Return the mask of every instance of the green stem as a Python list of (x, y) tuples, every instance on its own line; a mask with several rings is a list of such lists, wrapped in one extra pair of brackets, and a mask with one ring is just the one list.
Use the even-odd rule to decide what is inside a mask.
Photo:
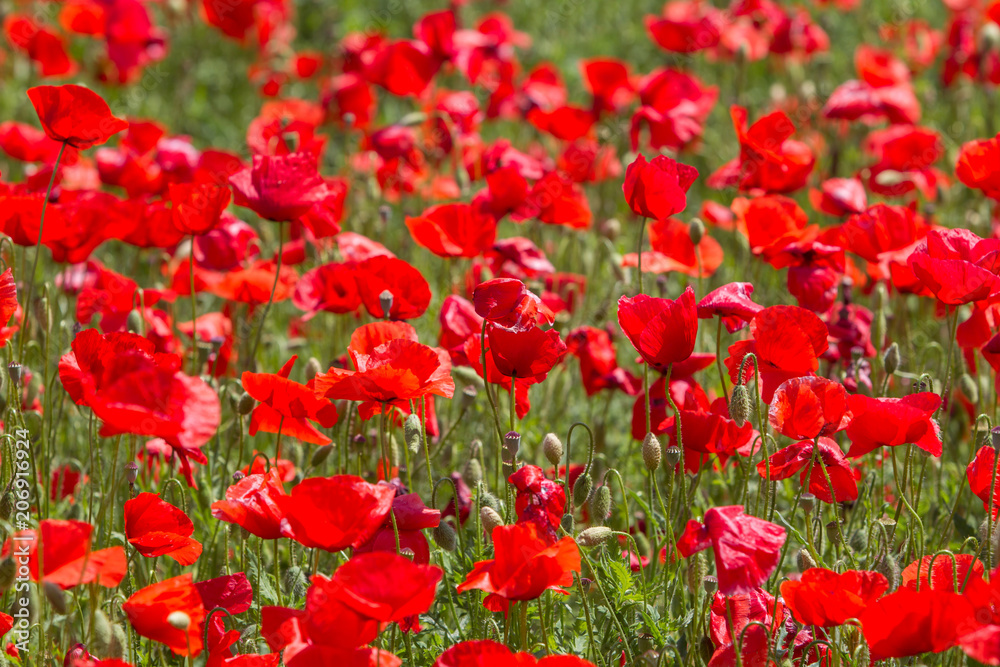
[(266, 324), (268, 315), (273, 302), (276, 289), (280, 279), (280, 273), (282, 266), (282, 262), (284, 239), (284, 224), (279, 224), (279, 249), (277, 255), (275, 277), (269, 299), (265, 307), (257, 333), (253, 347), (249, 356), (248, 363), (255, 363), (257, 350), (261, 341), (263, 329)]

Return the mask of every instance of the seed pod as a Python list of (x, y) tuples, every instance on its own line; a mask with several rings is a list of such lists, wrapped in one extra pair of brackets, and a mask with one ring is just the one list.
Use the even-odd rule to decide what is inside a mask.
[(816, 497), (810, 493), (803, 493), (799, 500), (799, 506), (808, 514), (812, 512), (815, 506)]
[(545, 457), (552, 466), (557, 466), (561, 463), (564, 451), (563, 445), (557, 435), (553, 433), (548, 433), (544, 438), (542, 444), (543, 453)]
[(690, 221), (688, 228), (690, 238), (693, 244), (697, 246), (703, 238), (706, 230), (704, 222), (700, 218), (696, 217)]
[(22, 366), (17, 362), (11, 361), (8, 366), (8, 375), (11, 380), (16, 386), (20, 384), (22, 377)]
[(729, 404), (729, 410), (731, 419), (735, 422), (737, 426), (742, 427), (746, 422), (750, 414), (750, 401), (749, 392), (745, 384), (737, 384), (733, 389)]
[(702, 579), (702, 588), (707, 594), (712, 595), (718, 590), (718, 581), (717, 577), (713, 576), (707, 576)]
[(416, 414), (409, 414), (404, 423), (404, 437), (407, 448), (411, 453), (415, 454), (419, 452), (420, 448), (422, 432), (422, 427), (420, 419)]
[(306, 365), (306, 369), (305, 373), (307, 381), (313, 379), (322, 372), (321, 362), (316, 357), (310, 357)]
[(452, 552), (456, 549), (457, 543), (457, 536), (455, 531), (449, 523), (445, 521), (441, 521), (434, 529), (432, 533), (432, 537), (435, 543), (441, 548), (448, 552)]
[(675, 467), (680, 462), (682, 454), (681, 449), (675, 446), (667, 447), (664, 453), (664, 462), (671, 468)]
[(579, 534), (576, 540), (579, 545), (585, 547), (594, 547), (604, 543), (612, 538), (613, 532), (610, 528), (603, 526), (595, 526), (586, 529)]
[(469, 408), (473, 405), (478, 394), (477, 388), (473, 385), (468, 385), (462, 388), (459, 405), (460, 409), (465, 410)]
[(796, 560), (797, 566), (800, 572), (803, 572), (809, 569), (817, 567), (817, 563), (808, 550), (804, 548), (800, 548), (796, 554)]
[(597, 488), (590, 501), (590, 508), (592, 516), (595, 521), (603, 523), (611, 514), (612, 501), (610, 489), (606, 484)]
[(652, 432), (648, 432), (645, 436), (641, 448), (642, 458), (645, 466), (648, 471), (652, 472), (658, 469), (661, 459), (661, 445), (658, 439)]
[(516, 431), (509, 431), (504, 435), (503, 448), (503, 459), (505, 463), (513, 463), (520, 449), (521, 435)]
[(613, 217), (604, 221), (599, 227), (599, 231), (600, 235), (612, 241), (613, 241), (619, 237), (621, 232), (621, 222)]
[(977, 404), (979, 400), (979, 388), (977, 382), (967, 373), (960, 376), (958, 384), (963, 395), (968, 399), (970, 403)]
[(381, 292), (379, 296), (379, 301), (384, 317), (389, 317), (393, 304), (393, 293), (387, 289)]
[(255, 407), (256, 401), (247, 393), (245, 392), (240, 396), (237, 409), (240, 415), (245, 416), (250, 414)]
[(494, 529), (500, 526), (504, 525), (503, 520), (499, 513), (490, 506), (483, 506), (480, 511), (480, 516), (484, 531), (489, 535), (492, 535)]
[(840, 521), (832, 521), (827, 523), (825, 527), (827, 537), (834, 545), (843, 543), (843, 537)]
[(6, 592), (14, 583), (16, 572), (16, 564), (12, 558), (9, 556), (0, 562), (0, 592)]
[(139, 470), (139, 466), (133, 461), (131, 461), (125, 465), (125, 476), (127, 481), (130, 485), (134, 485), (137, 479)]
[(899, 367), (900, 361), (900, 353), (897, 343), (893, 342), (885, 352), (883, 356), (883, 367), (888, 375), (893, 375)]
[(112, 625), (112, 642), (106, 653), (109, 658), (122, 659), (125, 654), (125, 648), (127, 644), (127, 637), (124, 628), (118, 623)]
[(315, 467), (322, 465), (332, 452), (333, 450), (332, 445), (328, 445), (319, 447), (315, 450), (311, 458), (311, 465)]
[(572, 496), (574, 505), (579, 507), (586, 503), (592, 493), (593, 487), (593, 480), (588, 471), (580, 474), (574, 483), (572, 491)]
[(43, 585), (43, 589), (45, 596), (56, 613), (63, 615), (67, 614), (68, 610), (65, 593), (59, 585), (51, 581), (44, 581)]
[(697, 595), (698, 591), (702, 588), (702, 583), (708, 571), (704, 554), (701, 552), (694, 554), (688, 559), (686, 577), (686, 582), (689, 592), (693, 595)]
[(482, 468), (478, 458), (473, 457), (468, 460), (462, 472), (462, 480), (470, 487), (475, 487), (483, 478)]
[(472, 386), (478, 389), (485, 386), (483, 379), (478, 374), (475, 370), (469, 367), (461, 366), (454, 366), (451, 371), (452, 376), (457, 385)]

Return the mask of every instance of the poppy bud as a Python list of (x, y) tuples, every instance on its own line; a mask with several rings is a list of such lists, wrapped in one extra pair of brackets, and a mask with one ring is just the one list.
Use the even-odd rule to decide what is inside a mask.
[(799, 505), (803, 511), (809, 514), (812, 512), (815, 506), (816, 497), (810, 493), (803, 493), (799, 500)]
[(15, 385), (19, 385), (21, 381), (22, 377), (22, 368), (21, 364), (11, 361), (8, 366), (8, 375), (11, 380)]
[(817, 567), (817, 563), (807, 549), (801, 547), (796, 554), (796, 560), (797, 566), (800, 572), (803, 572), (809, 569)]
[(481, 507), (488, 507), (493, 509), (497, 514), (501, 513), (502, 509), (501, 503), (497, 497), (491, 493), (486, 492), (480, 495), (479, 503)]
[(240, 396), (237, 408), (240, 415), (245, 416), (251, 413), (255, 406), (255, 400), (247, 393), (245, 392)]
[(415, 414), (409, 414), (404, 423), (404, 438), (408, 449), (411, 453), (415, 453), (419, 452), (420, 448), (422, 429), (420, 418)]
[(563, 531), (567, 534), (572, 534), (574, 530), (575, 526), (575, 520), (572, 514), (564, 514), (560, 522), (560, 525)]
[(480, 462), (477, 458), (470, 458), (466, 464), (462, 472), (462, 479), (469, 487), (475, 487), (483, 478), (482, 468)]
[(333, 447), (329, 445), (325, 446), (321, 446), (317, 448), (311, 458), (311, 465), (315, 467), (322, 465), (332, 452)]
[(470, 387), (481, 388), (485, 386), (483, 380), (473, 368), (462, 366), (453, 366), (451, 372), (451, 374), (456, 383)]
[(702, 587), (705, 592), (709, 595), (713, 595), (718, 588), (718, 581), (717, 577), (713, 576), (707, 576), (702, 579)]
[(43, 331), (49, 331), (51, 324), (49, 313), (49, 302), (47, 297), (43, 296), (37, 303), (36, 314), (36, 319)]
[(68, 610), (65, 594), (59, 585), (50, 581), (43, 582), (43, 589), (45, 596), (56, 613), (62, 615), (67, 614)]
[(0, 564), (0, 591), (5, 592), (13, 585), (16, 574), (16, 564), (12, 558), (8, 556)]
[(127, 481), (130, 485), (134, 485), (137, 479), (138, 475), (139, 467), (134, 461), (131, 461), (125, 465), (125, 476)]
[(997, 53), (1000, 49), (1000, 27), (991, 21), (986, 21), (980, 30), (979, 39), (979, 51), (983, 53)]
[(390, 290), (386, 289), (379, 294), (379, 301), (384, 317), (389, 317), (389, 313), (391, 312), (393, 304), (393, 295)]
[(380, 219), (383, 223), (387, 223), (391, 215), (392, 210), (390, 206), (384, 204), (379, 207), (378, 211)]
[(167, 620), (170, 625), (176, 629), (181, 630), (186, 630), (190, 627), (191, 619), (189, 615), (182, 611), (174, 611), (168, 615)]
[(895, 373), (899, 366), (900, 360), (900, 355), (897, 343), (893, 342), (886, 351), (883, 356), (883, 366), (887, 374), (891, 375)]
[(322, 372), (322, 367), (320, 361), (314, 357), (310, 357), (306, 365), (305, 375), (307, 381), (314, 379), (316, 375)]
[(601, 545), (612, 538), (613, 532), (610, 528), (603, 526), (595, 526), (586, 529), (580, 533), (576, 540), (579, 545), (585, 547), (593, 547)]
[(681, 449), (675, 446), (667, 447), (664, 453), (664, 459), (667, 465), (671, 468), (675, 467), (680, 462), (682, 455)]
[(707, 565), (703, 552), (694, 553), (688, 560), (686, 582), (689, 591), (693, 596), (697, 594), (707, 573)]
[(591, 513), (595, 521), (604, 522), (611, 514), (612, 501), (610, 489), (606, 484), (597, 488), (597, 489), (590, 501), (590, 507)]
[(6, 491), (0, 499), (0, 517), (5, 521), (9, 521), (14, 512), (14, 497), (12, 491)]
[(661, 445), (659, 441), (652, 432), (647, 432), (644, 438), (641, 449), (642, 458), (645, 466), (648, 471), (652, 472), (658, 469), (661, 459)]
[(825, 527), (827, 536), (830, 541), (835, 544), (839, 544), (843, 542), (843, 537), (840, 522), (838, 521), (832, 521), (827, 523)]
[(593, 480), (588, 471), (584, 472), (578, 477), (573, 486), (572, 493), (573, 504), (578, 507), (587, 502), (593, 490)]
[(711, 639), (707, 636), (703, 636), (699, 642), (698, 646), (698, 650), (702, 658), (703, 664), (709, 664), (715, 651), (715, 647)]
[(91, 643), (94, 650), (102, 655), (106, 655), (111, 652), (112, 645), (114, 640), (113, 630), (109, 620), (102, 610), (95, 610), (93, 618)]
[(138, 334), (141, 333), (143, 324), (142, 317), (138, 311), (133, 309), (128, 314), (126, 322), (127, 330), (132, 333)]
[(959, 386), (964, 396), (968, 399), (970, 403), (976, 404), (979, 400), (979, 388), (977, 383), (969, 374), (965, 373), (960, 376), (959, 381)]
[(865, 551), (867, 547), (867, 535), (863, 529), (858, 529), (850, 537), (848, 542), (851, 549), (857, 552)]
[(453, 552), (456, 548), (457, 543), (456, 538), (457, 536), (455, 531), (448, 522), (442, 521), (434, 529), (432, 533), (432, 537), (435, 543), (441, 548), (449, 552)]
[(750, 399), (747, 387), (743, 384), (736, 384), (733, 389), (729, 404), (729, 411), (731, 419), (735, 422), (738, 427), (742, 427), (746, 422), (750, 414)]
[(542, 448), (544, 455), (548, 462), (554, 466), (558, 466), (562, 459), (564, 451), (563, 445), (557, 435), (553, 433), (548, 433), (544, 438), (542, 444)]
[(703, 238), (706, 230), (704, 222), (699, 218), (695, 216), (689, 224), (688, 229), (690, 238), (693, 244), (697, 246)]
[(599, 234), (608, 240), (613, 241), (619, 237), (621, 232), (621, 225), (620, 221), (614, 218), (610, 218), (599, 225)]
[(503, 520), (499, 513), (491, 507), (485, 506), (480, 509), (480, 517), (483, 527), (483, 528), (488, 535), (492, 535), (493, 530), (498, 527), (504, 525)]
[(880, 558), (874, 563), (873, 570), (880, 573), (885, 576), (889, 583), (889, 591), (895, 590), (899, 586), (901, 573), (900, 567), (897, 561), (892, 555), (887, 553)]

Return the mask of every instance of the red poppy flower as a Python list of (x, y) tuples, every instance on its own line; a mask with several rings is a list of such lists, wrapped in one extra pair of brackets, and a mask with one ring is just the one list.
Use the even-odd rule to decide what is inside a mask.
[(566, 494), (562, 485), (545, 477), (542, 469), (532, 465), (524, 465), (509, 476), (508, 480), (518, 491), (514, 502), (519, 524), (531, 522), (537, 524), (539, 535), (548, 535), (554, 543), (556, 539), (561, 520), (565, 512)]
[(918, 190), (927, 200), (936, 200), (939, 186), (948, 186), (949, 179), (932, 165), (944, 154), (944, 146), (940, 134), (932, 129), (906, 125), (897, 125), (872, 132), (866, 140), (864, 150), (879, 160), (868, 168), (867, 186), (872, 192), (885, 196), (902, 196)]
[(517, 222), (535, 218), (546, 224), (560, 225), (579, 230), (588, 229), (592, 221), (592, 212), (586, 195), (582, 188), (566, 176), (556, 171), (551, 171), (538, 180), (531, 189), (522, 205), (512, 217)]
[[(60, 143), (52, 140), (45, 133), (30, 125), (13, 121), (0, 122), (0, 149), (12, 158), (25, 162), (35, 162), (50, 163), (54, 162), (60, 148)], [(68, 157), (64, 153), (64, 160)]]
[(796, 659), (802, 658), (801, 652), (813, 638), (809, 632), (797, 627), (789, 610), (783, 603), (762, 589), (755, 589), (748, 592), (727, 596), (717, 591), (710, 606), (709, 637), (716, 648), (708, 664), (712, 667), (733, 667), (737, 664), (736, 653), (733, 646), (734, 637), (740, 644), (740, 653), (742, 664), (757, 667), (766, 667), (770, 661), (771, 648), (777, 637), (784, 637), (784, 641), (777, 641), (776, 646)]
[(709, 319), (716, 316), (721, 317), (729, 332), (734, 333), (745, 327), (764, 307), (752, 301), (752, 295), (755, 287), (750, 283), (740, 283), (736, 282), (724, 285), (709, 293), (698, 302), (697, 311), (699, 319)]
[(940, 429), (933, 416), (941, 404), (941, 396), (930, 392), (922, 392), (898, 398), (873, 398), (858, 394), (848, 396), (848, 405), (853, 417), (847, 428), (846, 433), (852, 444), (848, 453), (848, 458), (857, 458), (881, 446), (898, 446), (904, 444), (912, 444), (934, 456), (940, 456), (942, 452)]
[(831, 216), (840, 217), (856, 214), (862, 214), (867, 208), (867, 197), (862, 182), (856, 178), (832, 178), (824, 181), (821, 185), (821, 190), (810, 190), (810, 201), (816, 210)]
[[(651, 251), (642, 253), (642, 267), (644, 272), (657, 273), (679, 272), (692, 277), (711, 277), (723, 262), (723, 248), (717, 241), (706, 233), (696, 246), (692, 241), (688, 225), (675, 218), (669, 218), (656, 221), (650, 225), (650, 241)], [(626, 267), (638, 267), (638, 253), (627, 253), (623, 258), (622, 265)]]
[[(41, 25), (35, 20), (25, 15), (11, 13), (6, 16), (3, 22), (3, 28), (12, 47), (24, 53), (33, 61), (39, 65), (39, 74), (43, 77), (61, 77), (74, 75), (80, 69), (67, 51), (67, 40), (62, 36), (45, 25)], [(45, 15), (36, 15), (39, 19)]]
[(318, 172), (316, 156), (308, 152), (298, 152), (280, 156), (254, 155), (252, 166), (233, 174), (229, 180), (233, 187), (235, 205), (249, 207), (262, 218), (278, 222), (289, 222), (304, 216), (314, 206), (321, 203), (334, 194)]
[(694, 76), (680, 70), (660, 67), (641, 79), (639, 89), (642, 104), (631, 118), (630, 137), (632, 150), (638, 150), (642, 128), (645, 124), (649, 129), (649, 146), (654, 150), (660, 150), (664, 147), (680, 150), (687, 148), (700, 139), (704, 132), (705, 125), (718, 97), (718, 88), (706, 86)]
[(0, 276), (0, 348), (4, 347), (17, 328), (7, 326), (19, 307), (17, 300), (17, 292), (12, 270), (8, 267)]
[(68, 84), (59, 86), (41, 86), (30, 88), (27, 92), (46, 134), (55, 141), (64, 142), (73, 147), (81, 150), (105, 143), (112, 136), (128, 128), (128, 122), (114, 116), (107, 104), (98, 94), (82, 86)]
[(296, 285), (292, 300), (296, 307), (307, 312), (303, 319), (311, 319), (316, 313), (323, 311), (341, 314), (353, 312), (362, 305), (353, 265), (343, 263), (331, 262), (314, 268), (303, 274)]
[(668, 365), (686, 360), (693, 352), (697, 334), (698, 321), (693, 288), (689, 286), (676, 301), (640, 294), (632, 298), (622, 296), (618, 303), (618, 322), (626, 336), (645, 361), (658, 370), (665, 371)]
[(982, 501), (985, 509), (989, 508), (991, 490), (993, 494), (993, 507), (992, 512), (994, 519), (1000, 516), (1000, 474), (993, 478), (995, 457), (996, 453), (991, 445), (984, 445), (977, 452), (974, 458), (968, 466), (966, 472), (971, 490)]
[(561, 587), (571, 586), (573, 582), (572, 572), (580, 572), (581, 562), (578, 546), (572, 538), (567, 536), (555, 542), (541, 534), (535, 522), (499, 526), (493, 529), (494, 559), (476, 562), (472, 570), (457, 588), (458, 593), (476, 589), (489, 593), (483, 603), (487, 609), (495, 611), (505, 609), (510, 600), (533, 600), (549, 589), (565, 593)]
[[(93, 526), (83, 521), (44, 519), (39, 524), (39, 529), (20, 530), (13, 534), (16, 541), (8, 538), (3, 547), (2, 557), (11, 557), (16, 550), (18, 557), (24, 557), (23, 545), (27, 544), (27, 561), (31, 581), (52, 583), (65, 590), (78, 586), (95, 583), (107, 588), (114, 588), (121, 582), (127, 572), (127, 564), (124, 548), (117, 546), (91, 552), (91, 540)], [(39, 558), (39, 543), (41, 543), (41, 558)]]
[(901, 588), (924, 591), (929, 590), (953, 592), (961, 592), (971, 584), (984, 581), (985, 568), (982, 562), (970, 554), (956, 554), (953, 561), (952, 556), (944, 555), (934, 556), (928, 555), (908, 565), (901, 573)]
[(333, 552), (362, 545), (369, 539), (388, 516), (395, 493), (393, 486), (380, 484), (372, 485), (358, 477), (349, 475), (338, 475), (327, 478), (308, 478), (293, 487), (290, 495), (279, 497), (278, 502), (282, 517), (281, 534), (311, 548), (320, 548)]
[(536, 326), (523, 331), (514, 331), (491, 325), (487, 330), (488, 353), (492, 356), (498, 370), (505, 376), (529, 379), (539, 382), (543, 380), (556, 364), (560, 363), (566, 354), (567, 348), (556, 330), (552, 329), (544, 331)]
[[(423, 314), (429, 305), (431, 297), (429, 285), (420, 272), (410, 264), (400, 259), (384, 256), (374, 256), (358, 263), (355, 267), (355, 276), (360, 298), (369, 314), (374, 318), (413, 319)], [(384, 312), (381, 303), (381, 294), (386, 291), (390, 292), (393, 297), (392, 306), (388, 314)]]
[(834, 627), (842, 625), (852, 618), (858, 618), (868, 605), (875, 601), (888, 590), (888, 580), (879, 572), (849, 570), (841, 574), (821, 568), (811, 568), (803, 572), (799, 581), (786, 581), (781, 584), (781, 594), (785, 604), (791, 611), (797, 621), (803, 624), (821, 627)]
[(551, 313), (544, 307), (539, 298), (529, 291), (521, 280), (510, 278), (497, 278), (481, 283), (474, 288), (473, 299), (475, 310), (478, 315), (492, 324), (513, 331), (525, 331), (535, 326), (540, 319), (548, 323), (552, 322)]
[[(150, 585), (136, 592), (121, 607), (136, 633), (167, 646), (178, 656), (198, 655), (203, 649), (202, 630), (206, 612), (201, 596), (192, 581), (192, 575), (188, 573)], [(175, 612), (181, 612), (189, 617), (190, 623), (186, 629), (179, 629), (169, 622), (168, 617)]]
[[(291, 296), (298, 280), (297, 271), (286, 264), (281, 265), (280, 274), (277, 269), (276, 259), (272, 258), (267, 260), (259, 259), (248, 266), (231, 270), (218, 277), (196, 268), (195, 273), (196, 286), (200, 278), (205, 280), (205, 290), (222, 299), (249, 304), (253, 306), (265, 304), (273, 297), (274, 303), (286, 300)], [(190, 279), (184, 274), (185, 281), (181, 281), (181, 286)]]
[(355, 555), (335, 571), (331, 580), (330, 592), (341, 602), (358, 613), (383, 623), (400, 622), (404, 625), (412, 623), (408, 619), (426, 612), (434, 602), (437, 585), (443, 575), (443, 570), (437, 566), (417, 564), (406, 558), (395, 553), (378, 551)]
[(202, 544), (191, 537), (194, 531), (194, 524), (182, 510), (162, 500), (156, 493), (141, 493), (126, 502), (124, 507), (126, 539), (143, 555), (150, 558), (165, 555), (184, 566), (193, 564), (202, 552)]
[(336, 424), (338, 417), (336, 407), (330, 402), (316, 396), (312, 380), (307, 384), (301, 384), (288, 379), (297, 358), (295, 354), (276, 374), (244, 372), (241, 377), (242, 386), (247, 393), (259, 402), (251, 414), (249, 433), (252, 437), (259, 431), (282, 434), (317, 445), (328, 445), (332, 442), (330, 438), (316, 429), (310, 422), (315, 422), (327, 429)]
[(722, 28), (726, 21), (725, 14), (709, 5), (683, 0), (669, 2), (664, 6), (661, 17), (648, 15), (644, 18), (648, 34), (654, 42), (666, 51), (680, 53), (690, 53), (714, 47), (719, 43)]
[(203, 235), (211, 231), (220, 223), (222, 214), (231, 200), (231, 190), (227, 187), (222, 187), (208, 183), (199, 183), (179, 184), (171, 183), (168, 187), (168, 197), (171, 203), (171, 219), (177, 230), (187, 235)]
[[(808, 491), (823, 502), (832, 503), (835, 496), (837, 502), (849, 502), (858, 499), (857, 481), (853, 471), (839, 446), (834, 440), (826, 437), (819, 437), (819, 456), (809, 473)], [(800, 484), (806, 484), (806, 475), (809, 470), (815, 446), (813, 440), (804, 440), (776, 451), (767, 461), (761, 461), (757, 466), (757, 471), (763, 479), (778, 480), (786, 479), (801, 471)], [(827, 474), (831, 480), (827, 483)]]
[(396, 553), (396, 536), (398, 531), (399, 546), (402, 550), (408, 548), (414, 553), (413, 562), (425, 565), (430, 562), (430, 549), (423, 530), (434, 528), (440, 524), (441, 511), (426, 507), (417, 493), (396, 495), (392, 502), (391, 517), (386, 518), (372, 536), (363, 544), (355, 548), (354, 554), (376, 551), (387, 551)]
[(697, 170), (665, 156), (658, 156), (648, 163), (643, 155), (639, 154), (627, 169), (623, 189), (626, 201), (633, 212), (643, 217), (664, 220), (677, 213), (683, 211), (686, 206), (686, 193), (699, 175)]
[(909, 266), (918, 280), (942, 302), (949, 305), (958, 305), (984, 299), (1000, 293), (1000, 239), (981, 239), (972, 232), (964, 229), (935, 229), (928, 233), (926, 239), (917, 246), (909, 257)]
[(491, 247), (495, 241), (497, 221), (493, 216), (479, 213), (472, 205), (461, 203), (432, 206), (419, 217), (406, 216), (405, 223), (416, 243), (440, 257), (475, 257)]
[(583, 385), (588, 396), (592, 396), (604, 389), (619, 389), (630, 395), (637, 395), (641, 390), (641, 381), (633, 374), (618, 366), (616, 349), (608, 332), (594, 327), (582, 326), (572, 331), (566, 338), (567, 351), (579, 359)]
[(515, 653), (503, 644), (490, 640), (471, 640), (455, 644), (439, 656), (432, 667), (594, 667), (593, 663), (579, 657), (564, 655), (550, 655), (539, 659), (529, 653)]
[(973, 618), (973, 606), (963, 596), (955, 593), (925, 589), (917, 592), (907, 588), (902, 588), (868, 605), (859, 618), (873, 661), (918, 655), (929, 652), (938, 653), (954, 646), (960, 636), (978, 625)]
[(802, 377), (790, 379), (778, 387), (772, 400), (769, 412), (770, 422), (775, 429), (787, 437), (794, 439), (811, 439), (821, 436), (828, 436), (846, 428), (850, 418), (847, 408), (847, 393), (842, 384), (819, 377)]
[(764, 583), (777, 566), (780, 550), (786, 539), (786, 530), (781, 527), (743, 512), (743, 505), (711, 508), (705, 512), (703, 523), (691, 520), (676, 545), (683, 557), (687, 558), (694, 553), (712, 547), (714, 551), (719, 590), (724, 595), (750, 592)]
[(819, 369), (819, 357), (828, 349), (828, 328), (812, 311), (794, 306), (773, 306), (757, 312), (750, 324), (750, 330), (753, 340), (739, 341), (728, 348), (729, 356), (725, 361), (731, 379), (734, 383), (749, 384), (754, 378), (753, 366), (749, 363), (744, 366), (744, 378), (738, 378), (740, 365), (745, 355), (752, 352), (756, 354), (761, 382), (760, 391), (763, 401), (770, 403), (777, 387), (788, 379), (812, 375)]
[(485, 370), (483, 364), (483, 351), (480, 335), (470, 335), (463, 346), (465, 358), (478, 375), (489, 383), (499, 385), (505, 393), (509, 393), (513, 384), (514, 390), (516, 414), (521, 420), (530, 411), (530, 400), (528, 394), (530, 387), (533, 382), (531, 378), (513, 378), (502, 374), (497, 367), (493, 355), (485, 354)]
[(272, 467), (268, 473), (248, 475), (226, 490), (225, 499), (214, 502), (211, 507), (213, 517), (225, 522), (238, 524), (249, 532), (263, 539), (277, 539), (282, 536), (281, 526), (284, 515), (280, 505), (282, 498), (286, 496), (277, 467)]
[(392, 42), (386, 42), (376, 49), (370, 61), (364, 68), (364, 75), (368, 81), (385, 89), (394, 95), (403, 96), (416, 96), (421, 94), (428, 86), (440, 67), (440, 63), (428, 46), (422, 42), (414, 40), (399, 40)]
[(981, 190), (986, 196), (996, 200), (1000, 200), (1000, 173), (994, 168), (1000, 158), (1000, 137), (970, 141), (962, 145), (956, 164), (956, 175), (962, 183), (968, 187)]

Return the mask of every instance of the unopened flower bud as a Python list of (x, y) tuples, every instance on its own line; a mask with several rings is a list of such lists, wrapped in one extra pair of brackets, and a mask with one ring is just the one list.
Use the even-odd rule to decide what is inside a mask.
[(480, 511), (480, 517), (484, 530), (488, 535), (492, 535), (494, 529), (500, 526), (504, 525), (503, 520), (499, 513), (491, 507), (487, 506), (483, 506)]
[(606, 484), (598, 487), (590, 501), (590, 508), (593, 519), (597, 522), (603, 522), (609, 518), (611, 514), (612, 501), (610, 489)]
[(899, 586), (901, 573), (900, 566), (894, 557), (890, 554), (885, 554), (874, 563), (873, 570), (884, 575), (889, 583), (889, 592), (895, 589)]
[(16, 574), (16, 564), (12, 558), (9, 556), (2, 561), (0, 561), (0, 592), (5, 592), (13, 585)]
[(322, 372), (322, 367), (320, 361), (314, 357), (310, 357), (306, 365), (305, 375), (307, 381), (314, 379), (318, 374)]
[(578, 507), (586, 503), (592, 493), (593, 485), (593, 480), (588, 471), (580, 474), (574, 483), (572, 490), (572, 497), (574, 505)]
[(853, 551), (858, 552), (866, 550), (867, 546), (867, 537), (866, 533), (862, 528), (853, 532), (849, 539), (849, 545)]
[(457, 541), (457, 536), (455, 531), (449, 523), (445, 521), (441, 521), (438, 526), (433, 529), (432, 536), (434, 542), (441, 548), (448, 552), (452, 552), (456, 549)]
[(599, 227), (599, 231), (600, 235), (612, 241), (617, 239), (621, 232), (621, 223), (615, 217), (604, 221)]
[(139, 311), (133, 309), (127, 316), (126, 324), (128, 332), (139, 334), (142, 330), (143, 319)]
[(68, 613), (68, 608), (64, 591), (59, 585), (51, 581), (44, 581), (43, 586), (43, 590), (46, 598), (57, 614), (64, 615)]
[(565, 533), (570, 535), (573, 533), (575, 526), (575, 520), (572, 514), (564, 514), (560, 522), (561, 527)]
[(167, 622), (176, 629), (181, 630), (186, 630), (190, 627), (191, 619), (189, 615), (182, 611), (174, 611), (169, 614), (167, 618)]
[(470, 458), (466, 464), (462, 472), (462, 480), (470, 487), (475, 487), (483, 478), (483, 473), (480, 461), (476, 458)]
[(645, 466), (648, 471), (652, 472), (658, 469), (661, 459), (661, 445), (658, 439), (652, 432), (648, 432), (645, 436), (641, 448), (642, 458)]
[(394, 298), (392, 292), (387, 289), (381, 292), (379, 296), (379, 301), (384, 317), (389, 317), (393, 304)]
[(580, 533), (576, 540), (579, 545), (585, 547), (594, 547), (604, 543), (612, 538), (613, 532), (610, 528), (603, 526), (595, 526), (586, 529)]
[(979, 51), (986, 53), (997, 53), (1000, 49), (1000, 26), (991, 21), (986, 21), (980, 30), (979, 37)]
[(480, 495), (479, 502), (480, 506), (492, 508), (498, 514), (502, 511), (502, 507), (498, 498), (491, 493), (485, 492)]
[(0, 498), (0, 517), (5, 521), (9, 521), (14, 511), (14, 496), (12, 491), (7, 491)]
[(979, 387), (975, 380), (967, 373), (960, 375), (958, 384), (963, 395), (973, 404), (977, 404), (979, 400)]
[(311, 458), (311, 465), (315, 467), (322, 465), (332, 452), (334, 448), (330, 445), (318, 447), (314, 452)]
[(735, 422), (738, 427), (742, 427), (746, 422), (750, 414), (750, 398), (748, 388), (743, 384), (736, 384), (733, 389), (729, 404), (729, 411), (731, 419)]
[(404, 438), (407, 447), (410, 452), (416, 454), (420, 449), (422, 431), (422, 427), (420, 419), (416, 414), (409, 414), (404, 423)]
[(840, 523), (839, 521), (832, 521), (827, 523), (825, 527), (827, 536), (830, 541), (835, 544), (839, 544), (843, 542), (843, 536)]
[(696, 595), (698, 591), (702, 586), (702, 582), (707, 574), (707, 563), (702, 552), (692, 554), (687, 563), (686, 582), (689, 591), (692, 595)]
[(696, 247), (703, 238), (706, 230), (704, 222), (699, 217), (693, 218), (688, 227), (689, 235), (692, 242)]
[(809, 569), (817, 567), (817, 563), (808, 550), (804, 548), (800, 548), (796, 554), (796, 558), (797, 566), (800, 572), (803, 572)]
[(557, 435), (553, 433), (548, 433), (544, 438), (542, 444), (543, 454), (550, 464), (554, 466), (558, 466), (562, 459), (564, 451), (563, 445)]
[(887, 374), (890, 375), (894, 374), (898, 368), (900, 363), (900, 353), (897, 343), (893, 342), (885, 352), (883, 356), (883, 366)]
[(255, 406), (255, 400), (248, 393), (244, 392), (240, 397), (237, 409), (240, 415), (245, 416), (250, 414), (253, 410)]

